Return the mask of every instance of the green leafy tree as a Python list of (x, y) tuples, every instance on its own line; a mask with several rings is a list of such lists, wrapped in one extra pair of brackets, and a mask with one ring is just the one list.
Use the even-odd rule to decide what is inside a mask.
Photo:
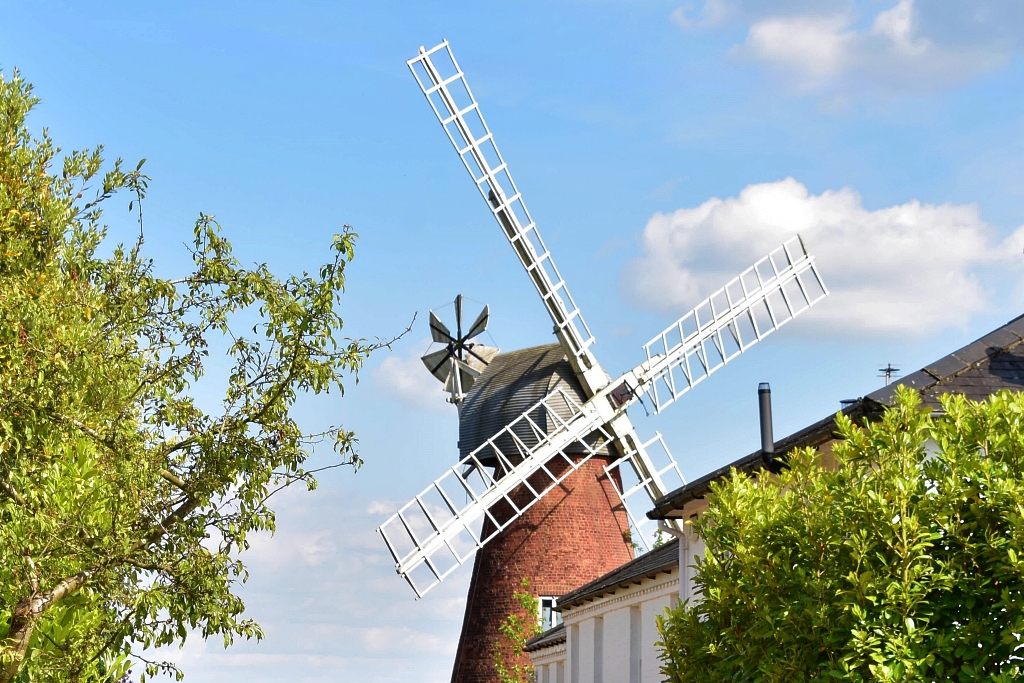
[[(277, 489), (298, 482), (316, 485), (304, 464), (315, 441), (333, 442), (341, 464), (359, 466), (353, 434), (338, 427), (313, 436), (302, 431), (290, 412), (300, 394), (342, 391), (342, 378), (357, 372), (374, 345), (337, 336), (343, 324), (336, 310), (356, 236), (348, 227), (334, 240), (329, 261), (315, 273), (278, 279), (264, 266), (242, 267), (212, 217), (201, 215), (194, 227), (191, 254), (194, 267), (177, 279), (161, 279), (143, 253), (141, 202), (148, 182), (140, 164), (129, 172), (119, 161), (105, 171), (100, 150), (61, 154), (45, 133), (37, 140), (28, 133), (24, 119), (37, 101), (16, 71), (10, 79), (0, 75), (0, 681), (113, 681), (125, 675), (136, 649), (183, 643), (189, 631), (224, 639), (262, 637), (260, 626), (245, 617), (235, 589), (248, 575), (239, 557), (254, 531), (274, 530), (275, 516), (267, 501)], [(135, 244), (108, 245), (101, 210), (119, 191), (127, 191), (141, 231)], [(211, 358), (211, 344), (228, 348), (213, 354), (212, 363), (228, 370), (222, 389), (203, 377)], [(151, 675), (171, 665), (148, 662), (144, 672)], [(204, 409), (196, 395), (213, 396)]]
[(916, 393), (901, 389), (896, 402), (877, 423), (860, 428), (839, 414), (837, 421), (843, 440), (834, 447), (838, 470), (820, 468), (813, 450), (793, 454), (790, 471), (757, 479), (736, 473), (713, 487), (710, 508), (696, 526), (708, 546), (696, 569), (696, 583), (703, 596), (695, 603), (680, 605), (660, 621), (665, 675), (676, 682), (747, 681), (1011, 681), (1022, 676), (1024, 614), (1024, 395), (1004, 391), (979, 404), (954, 395), (942, 397), (943, 415), (934, 417), (920, 408)]
[(528, 662), (528, 658), (524, 656), (525, 645), (531, 639), (540, 634), (541, 630), (539, 615), (539, 599), (529, 590), (530, 582), (524, 577), (521, 581), (521, 589), (513, 594), (520, 609), (506, 616), (499, 628), (502, 635), (494, 654), (495, 668), (501, 683), (533, 683), (533, 668)]

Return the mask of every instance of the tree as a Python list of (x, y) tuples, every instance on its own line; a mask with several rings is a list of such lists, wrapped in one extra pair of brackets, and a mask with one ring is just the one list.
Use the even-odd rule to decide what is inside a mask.
[(942, 397), (943, 415), (934, 417), (921, 409), (915, 392), (903, 389), (879, 423), (858, 427), (840, 414), (836, 420), (843, 440), (833, 449), (840, 466), (834, 472), (821, 468), (811, 449), (794, 454), (779, 477), (734, 475), (713, 487), (709, 509), (696, 526), (708, 546), (697, 566), (696, 583), (703, 596), (694, 604), (681, 604), (661, 620), (664, 673), (673, 681), (946, 681), (1015, 681), (1022, 673), (1024, 614), (1024, 395), (1004, 391), (979, 404), (953, 395)]
[(501, 683), (533, 683), (534, 669), (528, 662), (529, 658), (524, 656), (524, 649), (528, 641), (541, 633), (539, 614), (539, 600), (529, 589), (530, 581), (523, 577), (520, 590), (512, 594), (519, 606), (519, 610), (508, 615), (499, 627), (502, 637), (494, 652), (495, 670)]
[[(356, 236), (348, 226), (334, 239), (330, 260), (316, 273), (277, 279), (264, 264), (247, 269), (237, 261), (213, 217), (201, 214), (194, 227), (191, 254), (194, 268), (179, 279), (162, 279), (143, 253), (142, 204), (148, 180), (140, 169), (125, 170), (120, 159), (104, 173), (101, 149), (64, 154), (60, 172), (50, 169), (61, 153), (45, 134), (33, 140), (24, 120), (37, 101), (16, 71), (9, 80), (0, 75), (0, 681), (118, 680), (130, 666), (132, 649), (183, 643), (190, 630), (224, 639), (262, 637), (260, 626), (243, 616), (244, 604), (233, 591), (248, 575), (239, 557), (253, 531), (274, 529), (275, 516), (267, 501), (276, 490), (300, 481), (311, 489), (317, 482), (303, 466), (315, 442), (332, 441), (343, 465), (359, 466), (353, 434), (337, 426), (317, 435), (305, 434), (289, 412), (300, 394), (343, 391), (342, 379), (357, 372), (375, 345), (336, 336), (344, 323), (336, 311)], [(129, 192), (140, 232), (133, 245), (107, 245), (102, 210), (119, 191)], [(229, 367), (222, 393), (204, 373), (210, 363)], [(148, 662), (147, 674), (172, 666)], [(228, 349), (211, 357), (211, 343)]]

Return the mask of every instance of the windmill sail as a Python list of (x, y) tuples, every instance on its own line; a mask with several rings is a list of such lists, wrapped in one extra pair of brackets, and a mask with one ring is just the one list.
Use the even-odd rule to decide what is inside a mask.
[[(396, 568), (420, 598), (521, 515), (535, 503), (611, 441), (612, 435), (601, 426), (606, 420), (590, 401), (581, 405), (562, 389), (556, 389), (452, 467), (378, 528), (396, 562)], [(497, 458), (496, 475), (489, 474), (482, 461)]]
[(826, 297), (828, 292), (811, 255), (807, 251), (798, 235), (771, 252), (644, 345), (648, 360), (633, 372), (652, 402), (655, 412), (659, 412), (735, 357)]
[[(637, 483), (631, 487), (617, 490), (633, 526), (641, 532), (647, 521), (636, 515), (634, 494), (644, 491), (651, 502), (671, 490), (666, 478), (681, 486), (683, 480), (679, 469), (663, 441), (658, 439), (667, 457), (667, 463), (656, 464), (646, 449), (653, 441), (642, 444), (624, 410), (644, 392), (650, 397), (656, 414), (702, 380), (772, 332), (826, 297), (828, 291), (801, 239), (796, 236), (768, 254), (644, 346), (648, 360), (609, 384), (612, 389), (601, 392), (624, 412), (606, 426), (616, 436), (616, 448), (622, 456), (606, 467), (610, 470), (628, 463)], [(640, 543), (648, 545), (647, 538), (640, 533)]]
[[(590, 349), (593, 338), (537, 230), (447, 41), (406, 62), (478, 189), (530, 277), (555, 324), (555, 330), (587, 398), (583, 403), (556, 389), (469, 454), (378, 528), (402, 575), (420, 598), (587, 460), (612, 448), (618, 457), (604, 467), (608, 473), (628, 465), (636, 483), (615, 483), (632, 525), (639, 530), (644, 524), (632, 497), (642, 492), (651, 500), (668, 492), (668, 480), (683, 481), (678, 467), (666, 447), (667, 464), (654, 462), (647, 449), (657, 439), (642, 443), (625, 411), (646, 392), (658, 413), (727, 362), (829, 294), (799, 236), (769, 254), (645, 345), (647, 360), (611, 383)], [(424, 364), (444, 382), (456, 403), (498, 350), (464, 342), (485, 329), (489, 312), (485, 307), (465, 336), (462, 332), (462, 296), (456, 297), (456, 336), (431, 312), (431, 337), (448, 348), (424, 357)], [(496, 463), (493, 476), (487, 469)]]
[(429, 50), (423, 50), (407, 63), (478, 189), (530, 277), (555, 324), (556, 330), (577, 372), (584, 375), (584, 385), (591, 393), (607, 383), (607, 377), (588, 350), (594, 339), (555, 265), (528, 211), (460, 68), (446, 41)]

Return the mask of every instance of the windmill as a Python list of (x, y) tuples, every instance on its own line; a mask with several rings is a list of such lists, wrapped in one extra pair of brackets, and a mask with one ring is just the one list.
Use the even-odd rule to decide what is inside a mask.
[[(446, 40), (407, 63), (476, 186), (530, 278), (553, 323), (559, 345), (502, 354), (476, 379), (478, 385), (460, 412), (460, 450), (466, 451), (464, 435), (475, 397), (484, 395), (496, 376), (543, 365), (558, 381), (544, 380), (548, 391), (483, 438), (473, 440), (461, 459), (378, 528), (395, 561), (397, 570), (419, 598), (483, 548), (485, 555), (515, 531), (521, 540), (546, 524), (550, 514), (530, 516), (548, 500), (592, 483), (576, 483), (581, 471), (593, 472), (597, 461), (612, 484), (631, 527), (640, 531), (646, 521), (636, 508), (636, 499), (653, 500), (668, 492), (666, 478), (680, 475), (674, 460), (655, 462), (650, 447), (664, 444), (659, 435), (645, 443), (637, 436), (626, 410), (644, 395), (657, 414), (742, 352), (829, 294), (803, 241), (796, 236), (768, 254), (644, 345), (645, 359), (633, 369), (614, 379), (605, 372), (591, 348), (595, 341), (539, 233)], [(474, 602), (475, 587), (510, 571), (500, 558), (483, 569), (478, 554), (458, 658), (463, 658), (465, 641), (471, 635), (470, 614), (486, 610)], [(597, 528), (557, 538), (584, 539), (604, 533)], [(459, 674), (458, 660), (453, 680), (478, 680)], [(588, 500), (598, 500), (602, 491), (587, 490)], [(610, 519), (618, 513), (608, 507), (599, 513)], [(591, 565), (586, 581), (602, 574)], [(622, 470), (632, 475), (628, 487)], [(568, 369), (559, 372), (557, 360)]]
[(431, 373), (444, 384), (445, 390), (450, 393), (448, 401), (458, 406), (464, 401), (466, 392), (500, 350), (470, 341), (485, 331), (489, 320), (489, 307), (485, 306), (468, 330), (463, 334), (463, 297), (460, 293), (455, 300), (456, 333), (453, 335), (432, 310), (428, 316), (432, 342), (444, 344), (444, 348), (425, 355), (421, 359)]

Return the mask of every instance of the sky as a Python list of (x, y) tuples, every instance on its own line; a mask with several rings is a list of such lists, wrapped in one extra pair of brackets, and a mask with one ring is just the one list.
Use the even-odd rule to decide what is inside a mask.
[[(20, 69), (42, 100), (30, 123), (68, 150), (103, 144), (109, 158), (147, 159), (146, 247), (164, 275), (179, 275), (189, 264), (184, 245), (199, 212), (216, 215), (243, 262), (266, 263), (278, 274), (311, 270), (327, 259), (331, 236), (350, 223), (360, 236), (342, 305), (346, 336), (389, 339), (417, 321), (392, 350), (375, 353), (342, 395), (302, 399), (297, 411), (303, 426), (343, 425), (357, 433), (363, 469), (328, 471), (315, 492), (288, 491), (277, 500), (277, 535), (259, 537), (244, 558), (252, 575), (240, 594), (268, 637), (229, 648), (192, 637), (182, 649), (157, 654), (180, 663), (188, 681), (448, 681), (471, 571), (465, 566), (419, 602), (398, 575), (374, 527), (457, 460), (457, 416), (418, 359), (428, 346), (427, 310), (451, 320), (454, 295), (465, 294), (470, 316), (489, 303), (492, 319), (485, 342), (510, 350), (554, 341), (545, 311), (410, 75), (404, 61), (447, 37), (557, 264), (597, 339), (596, 356), (613, 376), (640, 363), (645, 342), (764, 253), (799, 231), (833, 295), (655, 417), (630, 412), (642, 437), (661, 431), (687, 478), (695, 478), (758, 448), (756, 384), (772, 383), (777, 437), (791, 433), (882, 385), (877, 369), (889, 363), (910, 373), (1024, 312), (1024, 5), (1017, 0), (943, 1), (877, 0), (531, 1), (513, 3), (397, 2), (0, 2), (0, 70)], [(130, 239), (131, 220), (111, 209), (111, 239)], [(331, 463), (328, 452), (313, 454), (312, 465)]]

